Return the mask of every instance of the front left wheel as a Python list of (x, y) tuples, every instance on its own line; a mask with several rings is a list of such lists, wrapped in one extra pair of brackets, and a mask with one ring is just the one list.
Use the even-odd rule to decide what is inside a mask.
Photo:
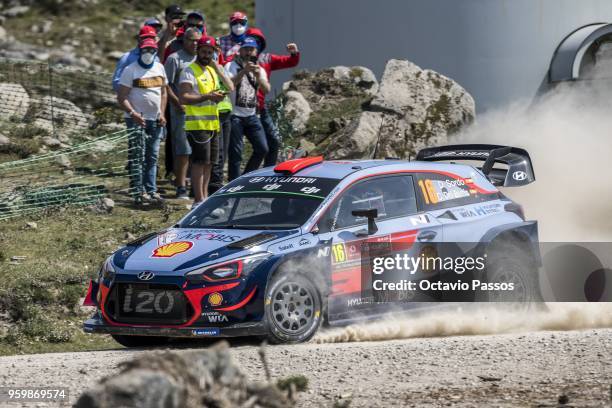
[(307, 341), (313, 337), (323, 321), (322, 298), (320, 290), (307, 278), (298, 274), (280, 274), (272, 278), (267, 289), (265, 299), (265, 315), (269, 341), (276, 344), (283, 343), (298, 343)]

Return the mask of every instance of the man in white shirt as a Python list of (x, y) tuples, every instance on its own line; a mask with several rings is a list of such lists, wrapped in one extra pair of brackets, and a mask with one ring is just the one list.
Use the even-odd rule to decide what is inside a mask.
[(244, 41), (239, 51), (239, 55), (231, 62), (225, 66), (226, 72), (233, 82), (235, 90), (232, 94), (233, 109), (231, 119), (231, 133), (229, 147), (229, 155), (228, 175), (230, 181), (240, 176), (240, 169), (242, 158), (243, 138), (245, 134), (253, 148), (253, 152), (244, 169), (244, 174), (259, 168), (269, 150), (264, 130), (257, 112), (257, 93), (260, 89), (264, 94), (270, 92), (270, 86), (265, 72), (257, 63), (257, 41), (249, 36)]
[(159, 148), (166, 122), (164, 115), (167, 97), (166, 91), (167, 81), (163, 65), (156, 61), (157, 45), (156, 39), (148, 38), (140, 43), (140, 54), (138, 60), (127, 66), (123, 71), (121, 75), (117, 97), (119, 104), (125, 112), (125, 118), (128, 129), (134, 129), (129, 136), (129, 149), (128, 154), (130, 177), (130, 190), (138, 203), (152, 199), (161, 200), (161, 196), (157, 192), (156, 182)]

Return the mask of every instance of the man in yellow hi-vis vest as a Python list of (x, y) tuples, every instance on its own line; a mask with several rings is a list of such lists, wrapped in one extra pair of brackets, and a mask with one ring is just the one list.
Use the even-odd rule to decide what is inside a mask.
[(188, 140), (192, 150), (191, 159), (192, 166), (191, 177), (195, 197), (194, 208), (207, 197), (208, 186), (212, 166), (218, 159), (218, 154), (219, 145), (218, 134), (220, 127), (217, 103), (224, 99), (225, 93), (220, 90), (220, 80), (230, 92), (234, 89), (233, 83), (214, 59), (214, 54), (216, 45), (214, 37), (202, 36), (198, 43), (197, 57), (195, 62), (181, 72), (179, 83), (179, 99), (181, 104), (185, 106), (185, 128)]

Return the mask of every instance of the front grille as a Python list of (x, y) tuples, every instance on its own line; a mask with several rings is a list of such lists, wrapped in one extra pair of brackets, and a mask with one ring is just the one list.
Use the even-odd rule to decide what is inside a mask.
[(105, 304), (105, 309), (108, 315), (115, 321), (120, 323), (177, 325), (185, 323), (193, 316), (194, 312), (193, 308), (179, 287), (175, 285), (146, 283), (118, 283), (113, 287)]

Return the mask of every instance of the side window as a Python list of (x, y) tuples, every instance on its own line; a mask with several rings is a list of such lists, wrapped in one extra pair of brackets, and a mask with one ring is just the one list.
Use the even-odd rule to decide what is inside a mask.
[(359, 209), (378, 209), (378, 220), (382, 220), (410, 215), (417, 213), (417, 207), (414, 186), (412, 176), (408, 175), (399, 175), (397, 176), (377, 177), (360, 182), (352, 186), (340, 196), (326, 212), (322, 218), (319, 227), (323, 231), (332, 231), (367, 223), (366, 218), (353, 216), (351, 211)]
[(480, 194), (475, 190), (471, 189), (464, 179), (456, 179), (452, 177), (436, 173), (421, 173), (416, 175), (417, 183), (417, 189), (420, 201), (424, 210), (431, 210), (475, 203), (488, 200), (490, 197)]

